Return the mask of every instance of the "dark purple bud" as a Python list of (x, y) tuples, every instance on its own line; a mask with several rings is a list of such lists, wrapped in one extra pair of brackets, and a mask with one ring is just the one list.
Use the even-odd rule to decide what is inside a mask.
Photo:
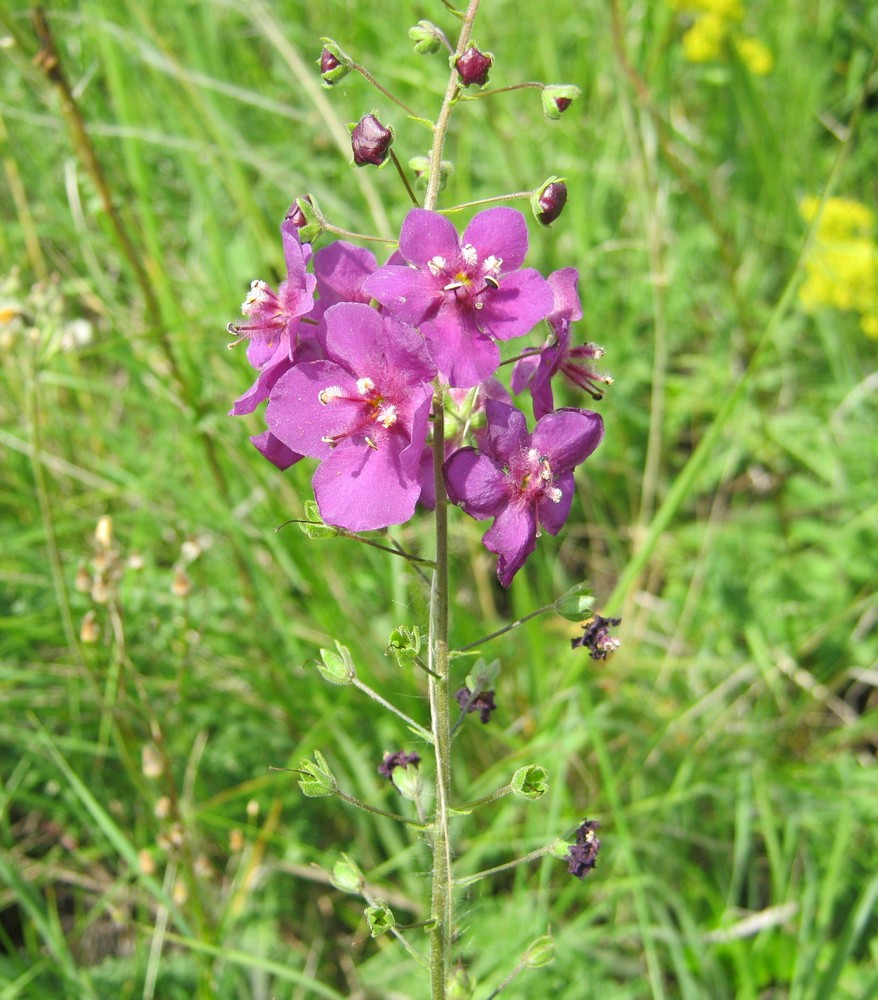
[(285, 217), (285, 221), (290, 221), (298, 230), (309, 223), (302, 208), (299, 203), (299, 201), (312, 205), (311, 197), (307, 195), (292, 204)]
[(405, 769), (410, 765), (414, 766), (420, 763), (420, 756), (416, 753), (407, 754), (403, 751), (385, 752), (382, 763), (377, 767), (377, 772), (381, 775), (392, 781), (394, 768), (400, 767)]
[(571, 85), (550, 85), (543, 88), (541, 96), (544, 115), (551, 120), (557, 120), (581, 93), (578, 87)]
[(595, 833), (601, 825), (596, 821), (585, 821), (576, 832), (576, 843), (570, 846), (568, 853), (568, 872), (581, 880), (585, 878), (596, 865), (596, 860), (601, 844)]
[(548, 226), (557, 219), (565, 207), (568, 195), (567, 186), (561, 178), (553, 178), (539, 190), (533, 204), (534, 214), (537, 220), (541, 225)]
[(462, 85), (466, 87), (474, 85), (483, 86), (487, 83), (489, 71), (495, 59), (491, 53), (483, 53), (473, 45), (468, 48), (454, 63)]
[(351, 137), (354, 161), (357, 166), (361, 166), (369, 164), (379, 166), (386, 160), (393, 140), (393, 130), (382, 125), (373, 112), (363, 117), (353, 128)]
[(620, 639), (609, 635), (609, 628), (621, 624), (621, 618), (605, 618), (597, 613), (582, 625), (584, 632), (582, 636), (572, 639), (571, 648), (583, 647), (587, 649), (591, 657), (596, 660), (601, 660), (605, 659), (620, 646)]
[(468, 713), (479, 712), (481, 723), (485, 724), (489, 721), (491, 713), (496, 710), (493, 690), (483, 691), (474, 696), (468, 687), (463, 687), (455, 692), (454, 696), (463, 712)]
[(353, 67), (353, 62), (331, 38), (323, 38), (322, 41), (324, 45), (318, 63), (324, 87), (329, 88), (335, 85), (349, 73)]
[(324, 48), (321, 53), (319, 62), (321, 74), (327, 74), (342, 64), (328, 49)]

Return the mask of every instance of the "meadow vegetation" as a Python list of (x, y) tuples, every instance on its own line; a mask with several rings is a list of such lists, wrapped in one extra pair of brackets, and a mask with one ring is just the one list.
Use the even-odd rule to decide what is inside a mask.
[[(544, 274), (573, 262), (581, 271), (582, 338), (602, 344), (615, 384), (599, 404), (607, 438), (577, 476), (578, 495), (565, 533), (542, 542), (509, 591), (500, 589), (478, 525), (452, 510), (452, 635), (462, 647), (589, 578), (604, 612), (622, 617), (620, 650), (600, 663), (569, 647), (578, 627), (550, 615), (536, 618), (485, 647), (502, 665), (493, 720), (461, 734), (460, 801), (486, 796), (526, 762), (547, 767), (551, 789), (539, 803), (504, 799), (460, 822), (458, 847), (477, 871), (530, 852), (587, 816), (602, 823), (599, 866), (583, 883), (550, 857), (477, 885), (461, 900), (459, 950), (485, 999), (539, 934), (553, 933), (555, 963), (516, 978), (504, 997), (861, 1000), (878, 995), (878, 493), (878, 286), (874, 206), (878, 155), (878, 8), (849, 0), (754, 0), (736, 5), (718, 47), (697, 60), (685, 38), (712, 3), (484, 0), (475, 38), (494, 53), (493, 86), (529, 80), (574, 82), (584, 93), (559, 124), (545, 123), (536, 91), (471, 102), (456, 113), (446, 156), (455, 164), (443, 204), (536, 187), (551, 173), (567, 178), (569, 205), (550, 230), (531, 225), (529, 263)], [(0, 999), (418, 998), (423, 977), (392, 938), (370, 939), (360, 901), (331, 887), (329, 873), (344, 851), (403, 920), (423, 919), (425, 853), (393, 821), (302, 795), (289, 768), (320, 748), (349, 793), (394, 810), (392, 790), (375, 768), (400, 741), (400, 725), (351, 688), (326, 685), (313, 662), (336, 638), (351, 649), (360, 676), (424, 723), (421, 679), (384, 654), (391, 628), (425, 622), (425, 591), (409, 565), (349, 539), (309, 540), (292, 524), (311, 495), (308, 461), (280, 474), (247, 443), (263, 424), (226, 414), (251, 379), (243, 356), (224, 347), (249, 281), (283, 274), (278, 225), (293, 198), (312, 191), (327, 219), (354, 231), (394, 234), (410, 206), (394, 171), (351, 170), (347, 123), (374, 109), (393, 124), (401, 159), (425, 153), (430, 135), (355, 76), (324, 92), (314, 63), (328, 34), (407, 103), (434, 115), (447, 80), (445, 61), (414, 56), (405, 30), (420, 18), (449, 18), (439, 1), (57, 0), (45, 12), (60, 64), (46, 64), (28, 6), (13, 0), (0, 10), (0, 209)], [(421, 529), (416, 519), (388, 536), (417, 551)]]

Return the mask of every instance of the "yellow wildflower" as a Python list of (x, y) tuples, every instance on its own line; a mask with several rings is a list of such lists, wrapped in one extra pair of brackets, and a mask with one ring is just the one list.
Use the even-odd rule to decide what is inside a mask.
[(773, 69), (773, 58), (769, 49), (759, 39), (741, 36), (735, 42), (739, 57), (748, 70), (755, 75), (767, 75)]
[(697, 18), (693, 24), (686, 32), (683, 37), (683, 47), (685, 56), (689, 61), (699, 63), (714, 61), (720, 57), (726, 32), (725, 22), (720, 16), (712, 13), (705, 13)]
[[(822, 306), (859, 313), (861, 330), (869, 336), (878, 338), (878, 246), (871, 234), (875, 219), (874, 211), (859, 202), (843, 198), (829, 198), (824, 204), (812, 249), (805, 261), (806, 277), (799, 290), (799, 298), (806, 310), (813, 311)], [(807, 197), (800, 204), (800, 211), (805, 221), (814, 222), (820, 205), (820, 198)]]

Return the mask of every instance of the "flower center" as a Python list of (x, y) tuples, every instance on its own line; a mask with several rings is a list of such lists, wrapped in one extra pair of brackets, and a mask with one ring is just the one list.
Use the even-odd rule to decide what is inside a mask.
[(332, 447), (354, 435), (363, 435), (365, 443), (370, 447), (377, 450), (377, 445), (373, 436), (375, 424), (387, 431), (397, 423), (399, 418), (397, 405), (387, 400), (376, 387), (372, 379), (368, 377), (360, 377), (356, 383), (356, 395), (349, 395), (338, 386), (328, 386), (318, 391), (318, 401), (325, 406), (329, 406), (339, 401), (354, 404), (354, 414), (348, 427), (333, 434), (325, 436), (321, 439)]

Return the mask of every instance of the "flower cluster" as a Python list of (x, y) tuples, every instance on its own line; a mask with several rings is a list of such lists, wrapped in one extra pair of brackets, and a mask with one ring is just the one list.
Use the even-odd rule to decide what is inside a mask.
[(729, 47), (733, 46), (739, 59), (753, 75), (765, 75), (771, 72), (773, 65), (772, 53), (760, 39), (741, 33), (740, 25), (744, 18), (743, 0), (672, 0), (673, 6), (691, 14), (694, 19), (684, 34), (682, 41), (684, 54), (689, 61), (697, 63), (719, 62), (725, 58)]
[[(866, 205), (851, 199), (834, 197), (826, 200), (818, 223), (814, 244), (805, 262), (806, 278), (799, 290), (799, 298), (808, 311), (814, 311), (822, 306), (859, 313), (861, 329), (870, 337), (878, 338), (878, 246), (873, 236), (875, 221), (874, 213)], [(806, 222), (813, 222), (820, 208), (820, 198), (809, 197), (802, 200), (799, 210)]]
[[(571, 346), (571, 324), (581, 316), (574, 268), (565, 268), (546, 278), (523, 265), (529, 244), (524, 215), (504, 206), (477, 213), (461, 236), (443, 215), (415, 207), (402, 224), (397, 252), (381, 267), (370, 252), (341, 240), (315, 252), (298, 238), (301, 210), (294, 206), (281, 227), (287, 274), (276, 291), (262, 281), (254, 281), (243, 306), (244, 320), (229, 327), (238, 342), (247, 341), (247, 358), (258, 374), (251, 388), (233, 405), (232, 414), (246, 414), (265, 401), (267, 430), (251, 439), (263, 455), (283, 470), (306, 456), (319, 462), (311, 484), (324, 522), (357, 533), (409, 521), (418, 503), (435, 504), (430, 437), (432, 408), (447, 400), (460, 402), (468, 418), (460, 426), (477, 425), (472, 444), (458, 439), (447, 449), (443, 471), (448, 498), (477, 520), (494, 518), (483, 544), (498, 557), (498, 578), (506, 587), (531, 553), (542, 530), (556, 535), (568, 517), (573, 497), (573, 470), (595, 450), (604, 434), (601, 416), (587, 409), (555, 408), (552, 379), (559, 372), (597, 400), (610, 380), (589, 367), (604, 352), (593, 345)], [(512, 391), (531, 393), (536, 426), (529, 433), (526, 418), (494, 376), (501, 363), (500, 343), (527, 335), (545, 319), (551, 332), (543, 348), (527, 347), (512, 374)]]

